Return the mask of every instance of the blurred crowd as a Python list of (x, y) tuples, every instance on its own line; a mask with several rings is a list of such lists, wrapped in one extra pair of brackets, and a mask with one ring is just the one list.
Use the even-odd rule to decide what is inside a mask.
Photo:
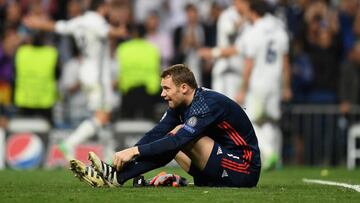
[[(0, 0), (0, 126), (6, 126), (7, 119), (19, 115), (41, 115), (46, 117), (55, 125), (68, 125), (75, 126), (84, 118), (90, 114), (86, 107), (82, 90), (79, 85), (77, 67), (81, 60), (81, 56), (71, 37), (49, 33), (37, 32), (26, 27), (23, 22), (24, 17), (32, 15), (53, 20), (69, 19), (80, 15), (87, 10), (91, 0)], [(293, 97), (290, 103), (311, 104), (339, 104), (340, 110), (344, 113), (351, 111), (351, 106), (360, 102), (360, 0), (268, 0), (269, 6), (269, 11), (282, 20), (286, 26), (290, 40), (291, 83), (293, 93)], [(118, 107), (114, 109), (115, 119), (123, 116), (130, 117), (155, 119), (154, 105), (161, 103), (161, 99), (151, 93), (151, 99), (139, 97), (139, 94), (149, 94), (149, 91), (131, 92), (138, 96), (132, 97), (143, 102), (138, 106), (131, 107), (135, 102), (122, 102), (129, 92), (119, 88), (121, 74), (118, 64), (120, 59), (115, 56), (117, 48), (133, 38), (140, 36), (152, 43), (158, 49), (160, 56), (160, 65), (159, 70), (175, 63), (187, 63), (192, 69), (201, 86), (211, 88), (212, 83), (211, 72), (215, 60), (200, 57), (198, 50), (204, 47), (215, 47), (217, 42), (217, 21), (222, 12), (233, 4), (231, 0), (112, 0), (110, 11), (107, 18), (109, 24), (120, 29), (122, 33), (119, 37), (109, 39), (111, 58), (109, 65), (113, 72), (113, 104)], [(16, 89), (18, 73), (16, 66), (23, 63), (18, 61), (16, 55), (20, 47), (27, 44), (55, 47), (58, 52), (58, 58), (53, 76), (57, 82), (57, 98), (51, 107), (34, 109), (24, 108), (16, 103), (14, 97)], [(127, 105), (126, 109), (133, 109), (129, 112), (117, 113), (117, 109), (121, 109), (123, 105)], [(133, 29), (137, 29), (138, 35), (133, 35)], [(138, 112), (134, 110), (144, 108), (144, 112)]]

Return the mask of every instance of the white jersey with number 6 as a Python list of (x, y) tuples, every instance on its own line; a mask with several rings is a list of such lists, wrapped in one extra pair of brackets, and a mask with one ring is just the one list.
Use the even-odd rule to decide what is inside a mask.
[(281, 21), (272, 15), (266, 14), (265, 16), (257, 20), (244, 34), (239, 47), (238, 47), (245, 58), (249, 58), (253, 60), (253, 66), (249, 82), (248, 94), (246, 97), (245, 104), (251, 120), (255, 120), (265, 115), (271, 118), (276, 119), (280, 118), (280, 106), (283, 64), (284, 57), (288, 52), (288, 36)]

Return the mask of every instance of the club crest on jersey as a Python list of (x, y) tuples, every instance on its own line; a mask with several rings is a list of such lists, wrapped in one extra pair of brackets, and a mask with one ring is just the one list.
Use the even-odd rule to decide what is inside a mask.
[(197, 118), (193, 116), (194, 117), (189, 118), (189, 119), (186, 124), (191, 127), (194, 127), (197, 123)]

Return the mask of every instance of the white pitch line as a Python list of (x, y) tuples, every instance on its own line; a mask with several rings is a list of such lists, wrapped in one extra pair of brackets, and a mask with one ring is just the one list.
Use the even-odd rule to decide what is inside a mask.
[(338, 186), (347, 188), (352, 189), (358, 192), (360, 192), (360, 185), (353, 185), (345, 183), (330, 181), (319, 180), (313, 179), (308, 179), (304, 178), (303, 181), (304, 182), (310, 183), (314, 183), (326, 185)]

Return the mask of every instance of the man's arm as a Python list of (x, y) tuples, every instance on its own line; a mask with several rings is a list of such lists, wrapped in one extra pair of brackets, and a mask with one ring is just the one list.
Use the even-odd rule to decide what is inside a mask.
[(245, 57), (244, 64), (243, 81), (241, 88), (239, 92), (236, 97), (236, 99), (237, 103), (242, 104), (244, 103), (246, 94), (247, 94), (250, 79), (254, 63), (253, 59), (248, 57), (246, 59)]
[(196, 124), (199, 125), (195, 128), (190, 126), (186, 124), (179, 129), (176, 134), (172, 134), (170, 133), (163, 137), (163, 138), (147, 144), (141, 145), (138, 146), (138, 149), (141, 156), (153, 156), (172, 151), (179, 150), (187, 144), (187, 143), (196, 138), (203, 132), (206, 126), (207, 126), (205, 122), (197, 120), (203, 124)]
[(292, 98), (291, 83), (291, 72), (289, 62), (289, 58), (287, 54), (283, 56), (283, 99), (284, 101), (288, 101)]
[(118, 38), (124, 38), (129, 36), (129, 34), (128, 30), (125, 25), (123, 25), (118, 27), (110, 26), (109, 29), (108, 35), (109, 37)]
[[(129, 148), (115, 153), (113, 157), (113, 165), (119, 170), (123, 167), (125, 163), (140, 155), (139, 148), (138, 146), (134, 146), (134, 147)], [(175, 134), (182, 126), (183, 125), (179, 125), (175, 127), (169, 134)]]
[(53, 32), (55, 29), (55, 24), (56, 22), (49, 19), (41, 18), (43, 17), (32, 16), (28, 16), (23, 19), (23, 22), (25, 26), (31, 29), (42, 30), (42, 31)]
[(157, 140), (154, 142), (143, 145), (139, 145), (138, 149), (140, 153), (140, 156), (153, 156), (173, 151), (180, 150), (188, 143), (193, 140), (203, 135), (203, 133), (208, 127), (210, 125), (217, 119), (221, 116), (223, 112), (223, 108), (218, 106), (219, 105), (213, 104), (212, 110), (208, 110), (207, 112), (196, 115), (190, 116), (185, 122), (177, 131), (175, 134), (169, 133), (161, 139)]
[(160, 121), (153, 129), (148, 132), (135, 144), (136, 146), (146, 144), (152, 142), (153, 142), (162, 138), (167, 134), (174, 128), (181, 123), (175, 112), (173, 110), (169, 108), (166, 112), (163, 117)]
[[(68, 20), (63, 20), (55, 21), (37, 16), (26, 16), (28, 17), (24, 18), (23, 22), (25, 26), (31, 29), (40, 30), (50, 32), (55, 32), (59, 34), (67, 35), (71, 34), (76, 30), (78, 29), (79, 19), (80, 18), (75, 18)], [(105, 29), (98, 29), (102, 31)]]
[(207, 47), (201, 48), (198, 50), (198, 53), (200, 57), (208, 60), (220, 58), (227, 58), (235, 55), (239, 53), (238, 52), (235, 46), (229, 46), (227, 47), (221, 47), (223, 48), (217, 47), (211, 48)]
[(136, 143), (134, 147), (128, 148), (124, 150), (116, 152), (113, 157), (113, 165), (119, 170), (123, 167), (125, 163), (129, 162), (131, 160), (135, 157), (139, 156), (140, 152), (139, 151), (139, 147), (137, 146), (144, 145), (154, 142), (163, 138), (167, 134), (170, 132), (170, 135), (172, 129), (179, 124), (180, 124), (180, 120), (178, 119), (177, 115), (174, 110), (169, 108), (166, 112), (163, 117), (160, 121), (153, 129), (148, 132)]

